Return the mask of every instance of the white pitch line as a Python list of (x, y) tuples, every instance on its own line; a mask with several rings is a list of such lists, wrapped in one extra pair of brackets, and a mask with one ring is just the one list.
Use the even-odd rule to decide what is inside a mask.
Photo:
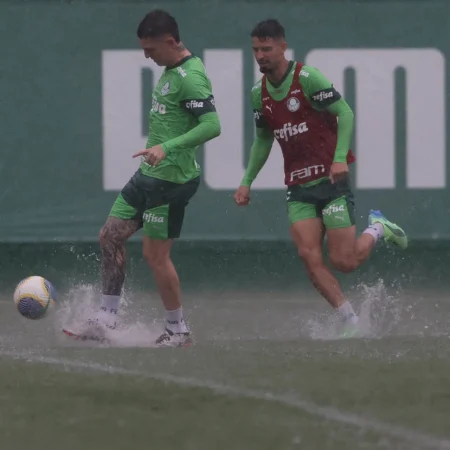
[(27, 361), (86, 370), (90, 371), (122, 375), (134, 376), (166, 382), (184, 386), (208, 389), (217, 394), (229, 395), (282, 404), (321, 418), (343, 424), (351, 425), (364, 430), (370, 430), (429, 448), (443, 450), (450, 450), (450, 440), (438, 438), (401, 427), (394, 426), (375, 420), (344, 412), (335, 408), (322, 406), (290, 396), (236, 387), (217, 383), (210, 381), (205, 381), (194, 378), (176, 376), (168, 374), (141, 372), (108, 365), (52, 357), (40, 356), (4, 351), (0, 351), (0, 356)]

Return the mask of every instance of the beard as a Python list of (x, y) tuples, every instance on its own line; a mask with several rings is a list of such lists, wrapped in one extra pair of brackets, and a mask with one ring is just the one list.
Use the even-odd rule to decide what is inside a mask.
[(259, 69), (261, 73), (266, 74), (271, 73), (273, 69), (268, 66), (260, 66)]

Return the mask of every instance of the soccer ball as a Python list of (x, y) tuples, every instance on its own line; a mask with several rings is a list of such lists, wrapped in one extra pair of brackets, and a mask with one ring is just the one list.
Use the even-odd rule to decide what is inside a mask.
[(55, 289), (49, 281), (40, 276), (32, 276), (22, 280), (17, 286), (14, 293), (14, 301), (20, 314), (26, 318), (31, 319), (40, 319), (45, 316), (50, 306), (55, 303)]

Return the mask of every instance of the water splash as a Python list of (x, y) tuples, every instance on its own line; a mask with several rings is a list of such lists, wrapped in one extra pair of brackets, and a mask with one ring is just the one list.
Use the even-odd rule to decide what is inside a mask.
[(393, 294), (389, 294), (388, 290), (381, 278), (375, 285), (369, 286), (362, 284), (357, 287), (360, 292), (363, 299), (358, 312), (360, 319), (361, 325), (367, 337), (380, 338), (390, 335), (399, 322), (401, 317), (402, 307), (399, 297), (401, 293), (400, 288), (393, 286), (394, 290)]
[[(162, 333), (163, 325), (151, 320), (151, 315), (146, 311), (141, 312), (135, 309), (131, 309), (131, 299), (129, 295), (125, 295), (121, 299), (120, 307), (118, 313), (119, 327), (115, 330), (108, 330), (106, 335), (111, 341), (109, 346), (118, 347), (153, 347), (156, 338)], [(75, 332), (85, 328), (87, 320), (98, 310), (100, 294), (92, 285), (86, 284), (81, 284), (69, 290), (65, 300), (60, 303), (58, 310), (55, 315), (54, 326), (58, 333), (60, 342), (67, 344), (68, 338), (61, 333), (61, 329), (65, 328)], [(86, 342), (82, 345), (98, 346), (98, 344)]]
[[(401, 316), (401, 305), (398, 299), (400, 291), (397, 286), (393, 295), (389, 293), (383, 280), (379, 279), (374, 285), (370, 286), (363, 283), (357, 286), (354, 293), (349, 296), (357, 298), (353, 300), (350, 298), (350, 302), (359, 318), (358, 326), (360, 331), (359, 336), (361, 338), (379, 339), (388, 335), (393, 331), (400, 320)], [(339, 333), (342, 328), (342, 324), (336, 313), (326, 313), (308, 321), (306, 326), (310, 339), (327, 340), (339, 339)]]

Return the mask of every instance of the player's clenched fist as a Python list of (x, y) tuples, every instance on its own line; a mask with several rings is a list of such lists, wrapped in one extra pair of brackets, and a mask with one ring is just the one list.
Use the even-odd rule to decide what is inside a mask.
[(245, 186), (240, 186), (234, 195), (234, 198), (236, 202), (239, 206), (245, 206), (249, 204), (250, 200), (250, 188)]
[(329, 177), (332, 183), (334, 183), (338, 182), (347, 177), (349, 173), (349, 169), (347, 163), (335, 162), (331, 165), (330, 172), (330, 173)]
[(157, 144), (157, 146), (152, 147), (138, 152), (133, 155), (133, 158), (140, 156), (144, 156), (147, 163), (153, 166), (157, 166), (166, 156), (166, 155), (161, 146)]

